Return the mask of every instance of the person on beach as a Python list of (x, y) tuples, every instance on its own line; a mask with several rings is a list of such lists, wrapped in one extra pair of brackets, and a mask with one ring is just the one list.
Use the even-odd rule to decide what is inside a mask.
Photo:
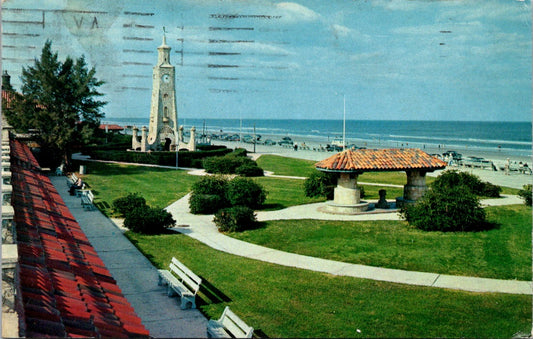
[(294, 144), (294, 150), (297, 151), (298, 150), (298, 146), (296, 142)]
[(507, 158), (505, 164), (504, 171), (505, 175), (510, 175), (509, 170), (510, 172), (510, 160), (511, 159)]

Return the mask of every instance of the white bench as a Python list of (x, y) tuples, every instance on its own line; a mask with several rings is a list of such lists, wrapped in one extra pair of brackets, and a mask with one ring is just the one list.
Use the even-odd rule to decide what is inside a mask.
[(222, 315), (219, 320), (209, 320), (207, 327), (207, 334), (208, 338), (252, 338), (254, 328), (249, 326), (230, 310), (227, 305)]
[(168, 285), (167, 294), (170, 297), (179, 294), (181, 301), (180, 309), (192, 308), (196, 308), (195, 297), (201, 285), (202, 279), (195, 274), (177, 259), (173, 257), (169, 266), (169, 270), (158, 270), (159, 278), (159, 285)]
[(70, 188), (72, 186), (77, 183), (78, 179), (77, 175), (75, 173), (71, 173), (66, 179), (68, 187)]
[(83, 190), (85, 191), (80, 191), (82, 192), (81, 197), (81, 204), (84, 209), (89, 210), (94, 210), (95, 207), (93, 202), (94, 200), (94, 196), (91, 190)]

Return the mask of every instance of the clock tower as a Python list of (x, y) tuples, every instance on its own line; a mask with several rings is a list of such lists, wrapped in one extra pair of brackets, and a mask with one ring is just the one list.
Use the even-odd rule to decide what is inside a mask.
[(153, 84), (151, 100), (150, 119), (147, 140), (147, 148), (154, 150), (162, 149), (167, 150), (174, 150), (180, 140), (176, 140), (178, 135), (175, 84), (175, 67), (170, 64), (170, 52), (171, 48), (166, 44), (166, 37), (164, 34), (162, 45), (157, 48), (158, 52), (158, 59), (157, 63), (153, 68)]

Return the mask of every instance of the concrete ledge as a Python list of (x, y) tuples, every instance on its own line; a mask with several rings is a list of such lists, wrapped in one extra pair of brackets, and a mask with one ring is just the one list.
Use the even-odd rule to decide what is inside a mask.
[(18, 254), (17, 245), (15, 244), (2, 244), (2, 269), (7, 268), (11, 268), (15, 267), (18, 261)]
[(360, 203), (351, 205), (344, 205), (338, 204), (332, 201), (328, 201), (323, 208), (323, 212), (335, 214), (347, 214), (349, 215), (354, 214), (358, 214), (368, 210), (370, 204), (365, 201), (361, 201)]
[(2, 332), (1, 330), (2, 338), (16, 338), (20, 337), (19, 334), (19, 318), (18, 313), (14, 312), (12, 313), (2, 313)]

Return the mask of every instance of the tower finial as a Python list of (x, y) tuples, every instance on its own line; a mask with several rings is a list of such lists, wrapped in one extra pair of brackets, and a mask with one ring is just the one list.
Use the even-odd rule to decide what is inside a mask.
[(166, 45), (166, 30), (164, 25), (163, 28), (163, 45)]

